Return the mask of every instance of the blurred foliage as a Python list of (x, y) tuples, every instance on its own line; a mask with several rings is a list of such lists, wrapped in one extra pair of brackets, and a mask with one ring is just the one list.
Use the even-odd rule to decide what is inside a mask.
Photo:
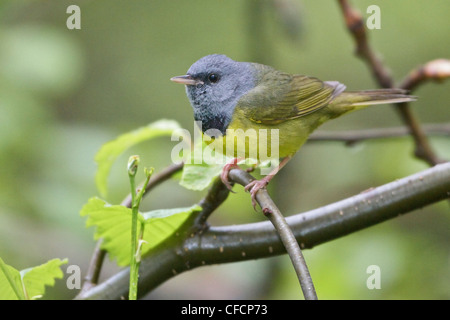
[[(193, 132), (192, 113), (183, 89), (167, 80), (173, 76), (183, 74), (194, 61), (207, 54), (223, 53), (237, 60), (266, 63), (284, 71), (313, 75), (325, 80), (339, 80), (352, 90), (372, 88), (376, 85), (365, 64), (354, 56), (354, 44), (346, 29), (336, 1), (291, 0), (231, 1), (170, 0), (102, 1), (76, 1), (81, 9), (81, 30), (68, 30), (66, 9), (73, 1), (2, 0), (0, 4), (0, 140), (0, 256), (18, 270), (54, 258), (64, 258), (86, 270), (94, 244), (91, 230), (87, 230), (78, 213), (88, 198), (96, 194), (94, 156), (102, 144), (123, 133), (163, 118), (176, 120)], [(440, 203), (305, 252), (320, 298), (365, 299), (450, 298), (449, 268), (448, 203)], [(426, 168), (425, 164), (413, 158), (412, 139), (404, 138), (364, 143), (350, 149), (338, 143), (318, 143), (305, 146), (272, 183), (271, 191), (284, 214), (290, 215), (335, 201)], [(376, 1), (381, 9), (381, 30), (369, 31), (370, 40), (399, 82), (412, 68), (436, 58), (449, 58), (450, 51), (448, 15), (450, 2), (436, 0), (384, 1)], [(204, 268), (183, 274), (167, 282), (149, 296), (155, 298), (277, 298), (294, 299), (301, 297), (295, 275), (286, 256), (276, 258)], [(128, 191), (126, 165), (129, 154), (140, 154), (143, 165), (161, 169), (170, 163), (170, 152), (174, 143), (161, 138), (133, 148), (113, 165), (108, 202), (119, 203)], [(412, 105), (422, 123), (450, 121), (448, 83), (426, 84), (417, 90), (419, 101)], [(352, 114), (324, 125), (321, 129), (340, 130), (401, 125), (395, 110), (381, 106)], [(213, 224), (233, 224), (264, 220), (263, 215), (254, 213), (247, 194), (238, 186), (236, 191), (211, 218)], [(192, 205), (205, 193), (185, 190), (174, 180), (154, 190), (143, 202), (144, 210)], [(372, 264), (380, 265), (382, 275), (381, 290), (367, 290), (365, 269)], [(432, 143), (442, 158), (450, 159), (450, 145), (446, 138), (433, 138)], [(74, 297), (75, 293), (66, 289), (63, 280), (46, 297), (57, 299)], [(374, 1), (353, 1), (366, 18), (365, 10)], [(113, 263), (106, 263), (103, 278), (118, 270)]]

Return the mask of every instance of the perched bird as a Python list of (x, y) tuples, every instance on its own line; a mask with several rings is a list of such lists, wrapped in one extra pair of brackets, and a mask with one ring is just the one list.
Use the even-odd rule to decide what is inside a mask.
[[(207, 134), (213, 129), (217, 132), (221, 133), (222, 137), (214, 136), (214, 139), (221, 139), (224, 147), (219, 151), (234, 158), (241, 150), (237, 150), (236, 144), (226, 147), (226, 136), (237, 129), (256, 131), (258, 143), (243, 141), (246, 149), (244, 153), (247, 158), (260, 145), (262, 137), (261, 129), (269, 130), (278, 129), (278, 149), (275, 153), (282, 160), (274, 171), (260, 180), (253, 181), (244, 188), (250, 192), (254, 206), (257, 191), (266, 186), (278, 170), (284, 166), (306, 141), (309, 135), (321, 124), (351, 111), (360, 109), (369, 105), (406, 102), (416, 100), (403, 89), (383, 89), (360, 91), (345, 91), (346, 86), (336, 81), (322, 81), (313, 77), (282, 72), (268, 66), (256, 63), (234, 61), (225, 55), (213, 54), (201, 58), (190, 67), (186, 75), (173, 77), (169, 80), (185, 85), (188, 98), (194, 110), (194, 119), (200, 122), (202, 131)], [(237, 166), (238, 158), (225, 165), (221, 175), (222, 181), (231, 189), (228, 177), (229, 170)], [(264, 136), (264, 142), (270, 147), (272, 142), (270, 137)], [(261, 160), (256, 152), (257, 160)]]

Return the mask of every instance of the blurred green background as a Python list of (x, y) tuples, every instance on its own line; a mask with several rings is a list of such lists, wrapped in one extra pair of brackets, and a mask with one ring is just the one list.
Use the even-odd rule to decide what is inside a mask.
[[(376, 84), (365, 64), (354, 56), (354, 43), (347, 31), (337, 1), (249, 1), (152, 0), (118, 1), (55, 1), (0, 0), (0, 255), (5, 262), (19, 269), (41, 264), (52, 258), (65, 258), (85, 271), (95, 244), (92, 229), (86, 229), (79, 211), (88, 198), (97, 194), (94, 181), (96, 167), (93, 158), (100, 146), (120, 134), (163, 118), (174, 119), (193, 132), (192, 113), (183, 88), (170, 82), (168, 78), (185, 73), (194, 61), (207, 54), (223, 53), (236, 60), (265, 63), (288, 72), (312, 75), (324, 80), (339, 80), (352, 90), (374, 88)], [(450, 299), (450, 272), (449, 205), (442, 202), (304, 252), (320, 299)], [(351, 148), (335, 142), (307, 144), (270, 185), (270, 191), (284, 214), (289, 215), (316, 208), (427, 168), (425, 164), (413, 158), (413, 141), (407, 137), (362, 143)], [(450, 57), (449, 22), (450, 2), (437, 0), (375, 1), (381, 7), (381, 29), (368, 31), (371, 42), (399, 82), (413, 68), (430, 60)], [(231, 299), (297, 299), (303, 297), (287, 256), (200, 268), (173, 278), (150, 294), (148, 298)], [(109, 203), (119, 203), (129, 190), (125, 167), (129, 154), (139, 154), (144, 164), (160, 170), (170, 163), (170, 152), (175, 143), (162, 138), (132, 149), (117, 161), (109, 181)], [(449, 122), (450, 81), (442, 84), (427, 83), (414, 92), (420, 99), (412, 107), (422, 123)], [(341, 130), (398, 126), (402, 124), (394, 109), (381, 105), (352, 114), (324, 125), (322, 130)], [(253, 212), (248, 195), (235, 186), (236, 193), (210, 219), (215, 226), (265, 220), (262, 214)], [(172, 179), (145, 197), (144, 209), (186, 206), (198, 201), (204, 193), (184, 190)], [(72, 3), (81, 7), (81, 30), (68, 30), (66, 9)], [(70, 299), (77, 293), (66, 288), (64, 278), (48, 291), (48, 299)], [(381, 290), (368, 290), (366, 268), (377, 264), (381, 270)], [(449, 138), (435, 137), (431, 141), (441, 158), (450, 159)], [(101, 279), (118, 272), (114, 262), (107, 261)], [(362, 0), (352, 2), (367, 17), (366, 8), (375, 2)]]

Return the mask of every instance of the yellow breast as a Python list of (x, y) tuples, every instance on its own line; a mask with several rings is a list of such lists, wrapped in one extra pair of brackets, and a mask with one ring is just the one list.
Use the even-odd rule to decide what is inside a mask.
[(318, 126), (329, 119), (326, 109), (297, 119), (293, 119), (276, 124), (270, 125), (263, 124), (252, 121), (246, 117), (243, 111), (237, 108), (224, 136), (218, 137), (210, 141), (210, 145), (217, 151), (231, 158), (252, 159), (256, 160), (260, 162), (273, 159), (278, 159), (294, 155), (306, 141), (310, 133)]

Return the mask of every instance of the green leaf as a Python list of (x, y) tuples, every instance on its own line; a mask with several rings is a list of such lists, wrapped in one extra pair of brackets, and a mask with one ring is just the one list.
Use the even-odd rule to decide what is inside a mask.
[[(104, 201), (96, 197), (92, 197), (82, 209), (80, 213), (81, 216), (88, 216), (86, 223), (86, 227), (95, 226), (96, 230), (94, 236), (95, 239), (103, 238), (102, 248), (109, 252), (111, 258), (117, 257), (119, 266), (129, 263), (130, 250), (131, 246), (131, 209), (118, 205), (109, 205)], [(143, 219), (138, 214), (138, 221)], [(138, 224), (138, 233), (140, 228), (140, 224)]]
[[(190, 190), (200, 191), (206, 189), (212, 182), (222, 171), (223, 167), (233, 159), (222, 154), (218, 154), (214, 151), (208, 150), (209, 146), (203, 141), (194, 145), (194, 150), (187, 158), (183, 167), (180, 185)], [(238, 164), (240, 167), (245, 166), (250, 166), (255, 168), (256, 161), (250, 158), (249, 159), (241, 160)], [(259, 163), (258, 167), (268, 166), (269, 161)]]
[(107, 178), (111, 168), (116, 158), (129, 148), (141, 142), (157, 137), (171, 135), (174, 130), (180, 129), (179, 125), (176, 121), (170, 120), (160, 120), (146, 126), (121, 135), (114, 140), (111, 141), (104, 144), (95, 156), (95, 160), (98, 166), (98, 169), (96, 175), (96, 184), (99, 191), (104, 197), (107, 192)]
[(14, 268), (4, 263), (0, 257), (0, 300), (11, 300), (26, 299), (23, 292), (21, 279), (20, 272)]
[(62, 278), (63, 276), (60, 266), (67, 263), (67, 259), (62, 260), (58, 259), (53, 259), (42, 265), (31, 268), (25, 269), (20, 272), (14, 268), (5, 264), (0, 258), (0, 299), (12, 300), (23, 299), (35, 299), (42, 296), (45, 292), (45, 286), (53, 286), (55, 282), (54, 278)]
[(176, 214), (185, 213), (190, 213), (194, 211), (200, 211), (201, 207), (197, 205), (193, 205), (195, 206), (184, 208), (162, 209), (155, 210), (142, 213), (141, 214), (146, 223), (152, 223), (151, 219), (160, 219), (169, 217)]
[(180, 185), (188, 189), (198, 191), (203, 190), (209, 186), (216, 176), (217, 177), (220, 173), (223, 167), (220, 165), (194, 164), (185, 164), (183, 168), (182, 176), (180, 181)]
[[(179, 183), (183, 187), (190, 190), (200, 191), (206, 189), (219, 174), (220, 174), (225, 163), (230, 160), (220, 154), (216, 154), (215, 149), (213, 152), (206, 143), (203, 139), (196, 142), (194, 146), (194, 150), (188, 155), (183, 168), (181, 179)], [(216, 155), (219, 157), (216, 159)]]
[[(118, 265), (124, 266), (129, 264), (131, 252), (131, 209), (118, 205), (110, 205), (98, 198), (90, 198), (87, 204), (83, 207), (80, 214), (83, 216), (88, 216), (87, 226), (96, 226), (95, 239), (102, 238), (103, 240), (102, 248), (108, 251), (111, 258), (116, 258)], [(140, 231), (141, 223), (145, 223), (143, 238), (147, 243), (142, 246), (141, 254), (144, 255), (159, 244), (167, 239), (176, 232), (176, 231), (192, 213), (201, 210), (201, 206), (195, 205), (191, 207), (171, 209), (157, 210), (138, 214), (138, 234)]]
[(62, 260), (58, 259), (52, 259), (46, 263), (35, 267), (23, 270), (20, 272), (24, 286), (26, 290), (29, 299), (34, 299), (41, 296), (45, 293), (45, 286), (53, 286), (55, 282), (55, 278), (62, 279), (63, 277), (63, 273), (60, 268), (60, 266), (67, 263), (69, 261), (66, 259)]
[(195, 212), (201, 211), (203, 209), (198, 205), (194, 205), (190, 207), (167, 209), (161, 209), (142, 213), (142, 215), (145, 220), (145, 229), (143, 239), (149, 243), (142, 246), (142, 255), (144, 255), (159, 244), (163, 242), (174, 234), (189, 217)]

